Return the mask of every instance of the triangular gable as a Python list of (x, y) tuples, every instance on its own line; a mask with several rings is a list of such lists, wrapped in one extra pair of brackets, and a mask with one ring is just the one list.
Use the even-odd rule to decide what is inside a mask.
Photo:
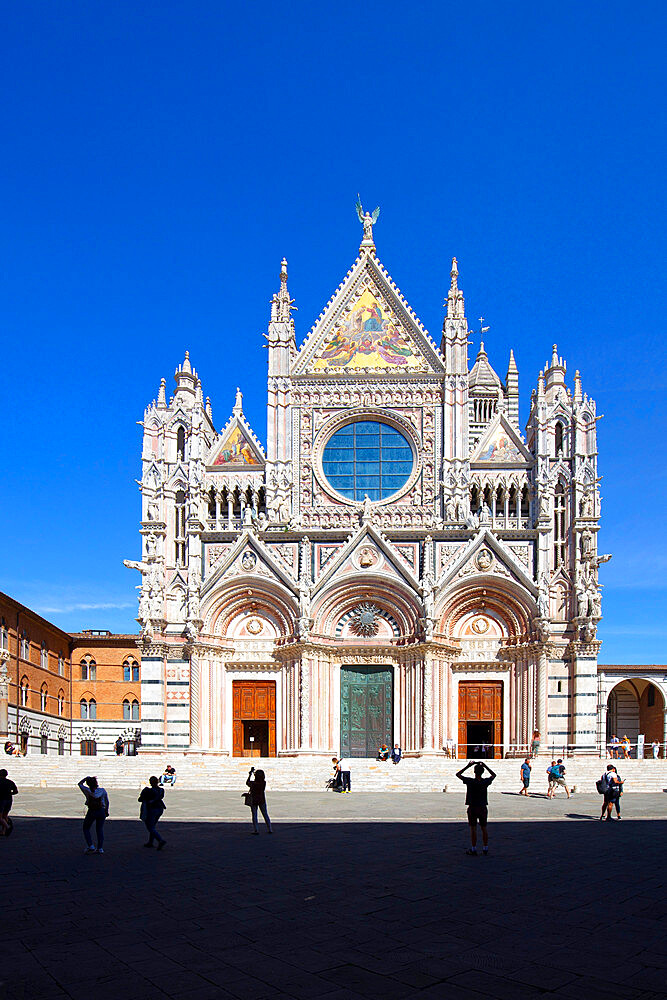
[(335, 575), (344, 575), (346, 570), (358, 577), (364, 573), (379, 573), (383, 575), (394, 575), (408, 583), (412, 589), (419, 590), (420, 584), (416, 576), (409, 568), (404, 560), (385, 537), (371, 525), (365, 524), (353, 535), (348, 540), (335, 557), (328, 562), (325, 570), (315, 584), (314, 594), (322, 590)]
[(538, 592), (537, 586), (514, 555), (506, 549), (493, 533), (486, 529), (481, 529), (454, 561), (447, 566), (438, 582), (439, 589), (449, 585), (457, 579), (475, 575), (496, 575), (512, 577), (529, 591), (535, 597)]
[(330, 375), (338, 372), (366, 374), (370, 371), (398, 373), (443, 373), (444, 358), (379, 261), (371, 255), (365, 253), (355, 264), (328, 304), (301, 347), (292, 370), (293, 375)]
[(500, 466), (504, 468), (511, 467), (525, 467), (532, 464), (533, 459), (530, 453), (503, 413), (499, 413), (489, 426), (475, 448), (470, 460), (471, 466), (488, 467)]
[(213, 573), (205, 582), (201, 592), (203, 596), (225, 578), (239, 576), (253, 576), (276, 577), (291, 593), (298, 593), (298, 588), (295, 582), (267, 548), (252, 532), (245, 530), (226, 556), (217, 564)]
[(234, 414), (222, 430), (217, 444), (213, 446), (212, 451), (207, 461), (207, 465), (210, 469), (231, 470), (244, 470), (263, 469), (265, 462), (265, 456), (261, 445), (244, 418), (243, 414)]

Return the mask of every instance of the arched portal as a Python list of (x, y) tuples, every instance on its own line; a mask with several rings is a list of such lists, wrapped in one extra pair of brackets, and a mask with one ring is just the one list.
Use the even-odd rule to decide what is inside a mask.
[(614, 736), (621, 740), (627, 736), (634, 749), (638, 735), (644, 735), (646, 745), (650, 745), (653, 741), (662, 742), (664, 733), (665, 700), (659, 688), (650, 681), (643, 678), (633, 678), (624, 680), (615, 685), (609, 693), (607, 700), (607, 715), (606, 738), (608, 746)]
[(449, 595), (439, 614), (439, 632), (459, 647), (460, 653), (452, 665), (452, 698), (454, 718), (450, 718), (450, 731), (456, 736), (459, 758), (474, 757), (501, 758), (510, 745), (528, 742), (530, 726), (534, 726), (533, 706), (536, 700), (535, 664), (523, 653), (509, 654), (525, 644), (530, 634), (531, 618), (535, 613), (533, 599), (520, 588), (506, 581), (486, 578), (466, 583)]

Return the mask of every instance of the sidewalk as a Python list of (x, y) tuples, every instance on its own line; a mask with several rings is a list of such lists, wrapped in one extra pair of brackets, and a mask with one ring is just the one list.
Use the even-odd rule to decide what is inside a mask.
[[(297, 822), (335, 823), (346, 822), (419, 822), (465, 821), (464, 795), (462, 791), (443, 793), (353, 792), (349, 795), (323, 792), (266, 792), (271, 814), (278, 820)], [(522, 821), (527, 820), (543, 821), (562, 820), (569, 816), (577, 818), (598, 818), (603, 798), (596, 794), (573, 794), (569, 800), (561, 790), (549, 801), (543, 792), (527, 798), (511, 792), (489, 792), (490, 820)], [(242, 803), (241, 792), (197, 791), (177, 787), (165, 790), (166, 820), (248, 822), (250, 810)], [(77, 788), (69, 789), (23, 789), (15, 800), (13, 816), (78, 818), (82, 815), (83, 797)], [(636, 794), (622, 797), (622, 807), (627, 816), (639, 819), (667, 819), (667, 794)], [(109, 789), (112, 819), (138, 819), (137, 790)]]

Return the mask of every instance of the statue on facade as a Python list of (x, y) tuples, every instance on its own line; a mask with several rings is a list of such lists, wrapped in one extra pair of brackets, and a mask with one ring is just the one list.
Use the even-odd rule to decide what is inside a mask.
[(377, 222), (380, 212), (379, 205), (372, 213), (366, 212), (364, 213), (359, 193), (357, 197), (356, 208), (357, 214), (363, 226), (364, 234), (363, 243), (369, 245), (373, 245), (373, 225)]
[(539, 590), (537, 602), (539, 616), (543, 618), (548, 618), (550, 614), (549, 587), (548, 578), (544, 572), (539, 579)]

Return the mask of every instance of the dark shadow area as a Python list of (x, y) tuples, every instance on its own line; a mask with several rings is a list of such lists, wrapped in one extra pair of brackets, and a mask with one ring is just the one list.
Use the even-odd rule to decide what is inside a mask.
[[(491, 815), (489, 857), (467, 857), (468, 831), (464, 823), (275, 823), (275, 835), (250, 836), (250, 823), (160, 823), (168, 844), (162, 853), (142, 848), (146, 835), (139, 821), (108, 820), (104, 856), (84, 855), (80, 820), (16, 818), (13, 837), (0, 841), (0, 874), (7, 903), (3, 925), (3, 998), (74, 998), (235, 998), (247, 1000), (317, 997), (446, 1000), (551, 996), (587, 1000), (612, 995), (629, 1000), (646, 1000), (664, 995), (667, 960), (664, 930), (667, 907), (663, 854), (667, 820), (605, 824), (578, 819), (493, 823)], [(610, 949), (610, 906), (625, 918), (613, 933), (614, 961), (606, 963), (602, 983), (599, 958)]]

